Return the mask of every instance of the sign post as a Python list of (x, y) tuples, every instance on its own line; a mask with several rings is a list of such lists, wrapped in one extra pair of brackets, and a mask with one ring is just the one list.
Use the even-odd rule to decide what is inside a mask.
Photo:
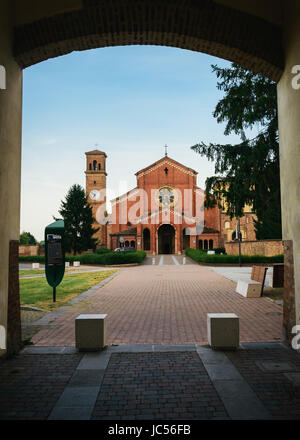
[(65, 270), (65, 258), (64, 235), (65, 229), (63, 220), (59, 220), (49, 225), (45, 229), (45, 266), (46, 278), (48, 283), (53, 289), (53, 302), (56, 302), (56, 287), (59, 285), (63, 278)]

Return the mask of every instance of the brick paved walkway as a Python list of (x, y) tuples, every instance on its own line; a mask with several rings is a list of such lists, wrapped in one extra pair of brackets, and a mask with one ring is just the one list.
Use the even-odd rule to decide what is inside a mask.
[(171, 352), (169, 353), (132, 353), (112, 354), (93, 413), (92, 418), (96, 420), (115, 418), (116, 419), (124, 418), (151, 419), (200, 419), (229, 418), (221, 400), (213, 386), (196, 352)]
[(122, 269), (115, 278), (80, 302), (74, 305), (35, 335), (32, 340), (36, 345), (49, 346), (74, 346), (74, 319), (81, 313), (108, 313), (108, 344), (176, 344), (207, 343), (206, 314), (222, 312), (236, 313), (240, 319), (240, 341), (271, 341), (282, 340), (282, 308), (267, 298), (250, 299), (243, 297), (235, 292), (235, 283), (204, 267), (196, 265), (187, 265), (151, 266), (144, 265)]
[(110, 347), (100, 353), (79, 354), (72, 347), (28, 347), (15, 358), (0, 363), (0, 420), (92, 419), (97, 420), (151, 420), (248, 419), (291, 419), (300, 420), (300, 354), (278, 343), (269, 344), (245, 343), (235, 352), (216, 352), (205, 346), (160, 346)]
[(63, 391), (74, 372), (82, 356), (81, 354), (63, 355), (27, 355), (23, 353), (13, 359), (7, 360), (2, 364), (0, 364), (0, 419), (47, 419), (57, 400)]

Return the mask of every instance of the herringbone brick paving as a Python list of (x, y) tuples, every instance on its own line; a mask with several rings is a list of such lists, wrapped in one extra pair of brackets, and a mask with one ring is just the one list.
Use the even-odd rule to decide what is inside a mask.
[(74, 321), (77, 315), (84, 313), (108, 313), (108, 343), (129, 345), (140, 344), (174, 344), (207, 343), (206, 313), (236, 313), (240, 319), (240, 338), (242, 342), (253, 341), (277, 341), (282, 339), (282, 308), (267, 298), (245, 298), (235, 292), (235, 283), (208, 269), (197, 265), (163, 266), (144, 266), (123, 268), (114, 279), (88, 297), (88, 299), (73, 306), (53, 322), (34, 336), (33, 341), (36, 345), (47, 346), (74, 346)]

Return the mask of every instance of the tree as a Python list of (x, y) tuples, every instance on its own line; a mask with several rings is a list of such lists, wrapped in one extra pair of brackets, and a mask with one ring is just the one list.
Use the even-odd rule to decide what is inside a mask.
[[(213, 64), (212, 68), (219, 80), (217, 87), (225, 92), (224, 96), (218, 103), (213, 114), (218, 123), (226, 122), (225, 135), (232, 133), (240, 135), (242, 141), (238, 144), (206, 144), (202, 142), (190, 148), (211, 161), (215, 161), (215, 175), (206, 180), (206, 206), (211, 207), (225, 199), (227, 213), (231, 218), (243, 216), (243, 208), (245, 204), (252, 206), (253, 210), (257, 217), (255, 223), (256, 239), (281, 238), (281, 210), (280, 187), (279, 152), (277, 102), (276, 84), (270, 80), (259, 75), (246, 70), (233, 62), (230, 68), (221, 68)], [(246, 139), (245, 130), (254, 128), (256, 126), (259, 130), (258, 135), (252, 139)]]
[(23, 231), (20, 235), (20, 239), (19, 240), (20, 245), (36, 245), (37, 243), (37, 242), (34, 236), (29, 232), (27, 232)]
[(69, 252), (73, 251), (74, 255), (88, 249), (96, 247), (97, 239), (93, 238), (93, 236), (100, 228), (93, 228), (94, 219), (91, 206), (88, 202), (84, 190), (80, 185), (74, 184), (67, 193), (65, 201), (61, 201), (61, 206), (59, 212), (65, 223), (65, 242), (66, 250)]

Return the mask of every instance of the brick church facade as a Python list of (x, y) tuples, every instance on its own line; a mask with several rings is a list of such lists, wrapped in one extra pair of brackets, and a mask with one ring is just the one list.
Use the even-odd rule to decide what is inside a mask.
[[(95, 225), (99, 230), (96, 235), (99, 245), (111, 249), (122, 247), (133, 247), (139, 250), (144, 250), (151, 254), (182, 254), (187, 247), (198, 249), (212, 249), (224, 246), (224, 242), (233, 240), (237, 229), (237, 219), (231, 219), (218, 207), (208, 209), (204, 207), (204, 191), (197, 186), (197, 172), (171, 158), (167, 154), (156, 162), (135, 173), (137, 183), (135, 188), (111, 201), (112, 213), (108, 215), (106, 211), (106, 153), (98, 150), (94, 150), (86, 153), (86, 193), (96, 221)], [(244, 215), (241, 219), (241, 233), (244, 240), (255, 240), (255, 235), (253, 219), (255, 218), (249, 207), (245, 207)]]

